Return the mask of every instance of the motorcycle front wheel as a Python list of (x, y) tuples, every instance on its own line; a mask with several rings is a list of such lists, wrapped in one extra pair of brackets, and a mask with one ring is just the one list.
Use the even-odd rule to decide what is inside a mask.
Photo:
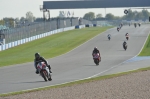
[(46, 75), (43, 70), (42, 72), (41, 70), (41, 74), (45, 81), (47, 81)]

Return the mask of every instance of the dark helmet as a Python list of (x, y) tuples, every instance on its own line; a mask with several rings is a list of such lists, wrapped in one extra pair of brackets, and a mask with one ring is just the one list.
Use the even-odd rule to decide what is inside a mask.
[(40, 54), (39, 53), (35, 53), (35, 58), (39, 58), (40, 56)]

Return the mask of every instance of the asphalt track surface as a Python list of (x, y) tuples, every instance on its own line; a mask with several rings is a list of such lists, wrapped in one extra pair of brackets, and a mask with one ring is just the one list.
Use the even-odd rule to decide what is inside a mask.
[[(140, 52), (142, 47), (145, 42), (150, 31), (150, 25), (143, 25), (140, 27), (135, 28), (132, 24), (129, 28), (129, 26), (123, 26), (119, 33), (118, 31), (117, 33), (116, 28), (110, 29), (95, 37), (76, 48), (71, 51), (67, 53), (54, 58), (48, 59), (48, 61), (51, 65), (53, 73), (52, 76), (52, 81), (45, 82), (43, 78), (37, 74), (35, 74), (35, 69), (33, 65), (33, 63), (29, 63), (14, 65), (15, 66), (4, 67), (0, 68), (0, 94), (18, 91), (25, 90), (42, 87), (55, 85), (63, 83), (70, 82), (82, 79), (98, 76), (116, 73), (132, 70), (149, 66), (150, 63), (149, 58), (141, 60), (137, 60), (135, 56)], [(96, 66), (93, 61), (92, 56), (92, 51), (95, 46), (97, 46), (100, 51), (102, 59), (99, 66)], [(126, 51), (123, 49), (122, 44), (126, 39), (125, 38), (125, 33), (128, 32), (130, 36), (129, 41), (127, 41), (128, 45), (128, 47)], [(110, 42), (107, 38), (108, 33), (112, 36)]]

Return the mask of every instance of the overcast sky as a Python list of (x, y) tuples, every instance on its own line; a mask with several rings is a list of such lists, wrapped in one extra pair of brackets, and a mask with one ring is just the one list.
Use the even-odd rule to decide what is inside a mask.
[[(59, 1), (57, 0), (0, 0), (0, 19), (1, 19), (5, 17), (21, 18), (22, 16), (25, 17), (26, 12), (31, 11), (35, 17), (43, 17), (43, 13), (41, 12), (39, 8), (41, 8), (38, 6), (43, 5), (43, 1)], [(83, 17), (85, 13), (92, 12), (94, 12), (96, 14), (101, 13), (103, 16), (104, 18), (105, 14), (105, 9), (101, 8), (96, 8), (98, 9), (71, 9), (65, 10), (67, 9), (52, 10), (50, 11), (51, 15), (51, 17), (57, 17), (59, 15), (59, 11), (68, 11), (66, 12), (70, 11), (71, 13), (74, 12), (74, 17)], [(123, 16), (124, 14), (124, 10), (129, 8), (110, 8), (108, 9), (107, 7), (106, 11), (106, 15), (107, 13), (111, 13), (115, 15), (116, 16)], [(143, 9), (138, 10), (137, 9), (135, 10), (140, 11)], [(58, 0), (60, 1), (62, 0)], [(150, 13), (150, 10), (149, 11)]]

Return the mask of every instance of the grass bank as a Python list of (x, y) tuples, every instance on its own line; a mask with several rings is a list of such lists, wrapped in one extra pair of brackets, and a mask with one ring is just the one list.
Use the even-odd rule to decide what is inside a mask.
[(139, 56), (150, 56), (150, 35), (149, 35), (147, 40), (141, 52), (140, 52)]

